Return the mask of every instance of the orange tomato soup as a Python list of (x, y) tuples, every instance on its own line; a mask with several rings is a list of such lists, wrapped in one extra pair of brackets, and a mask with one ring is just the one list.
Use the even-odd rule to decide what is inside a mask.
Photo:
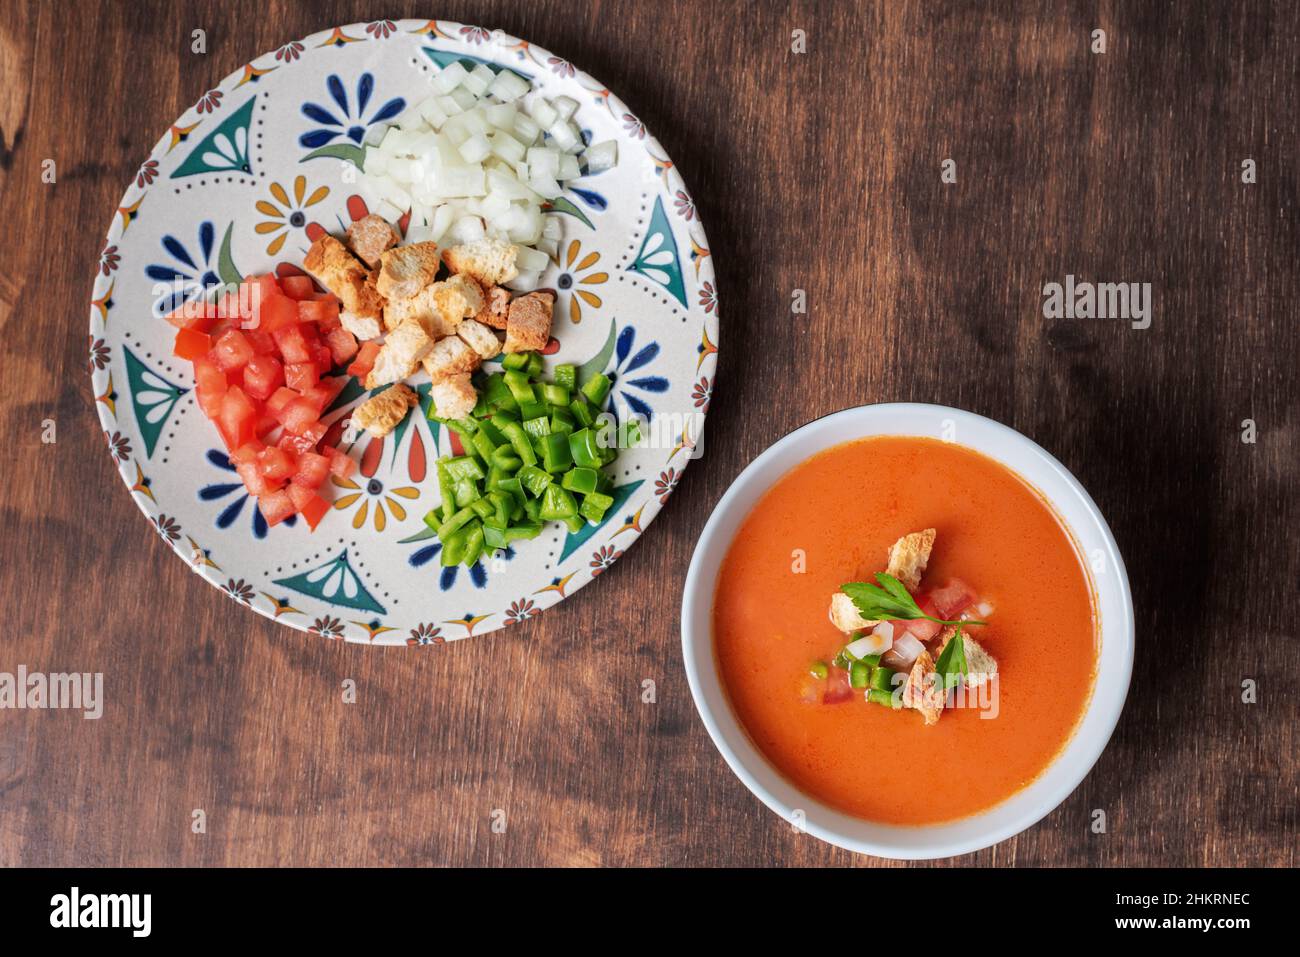
[[(1040, 494), (1004, 466), (972, 450), (927, 438), (877, 437), (835, 446), (792, 469), (767, 492), (739, 529), (719, 572), (713, 615), (716, 663), (736, 714), (761, 752), (802, 791), (849, 814), (884, 823), (920, 825), (967, 817), (1007, 799), (1044, 771), (1066, 744), (1086, 707), (1094, 682), (1098, 647), (1090, 583), (1070, 535)], [(919, 712), (867, 703), (858, 691), (844, 704), (824, 704), (810, 689), (810, 663), (830, 660), (848, 639), (827, 620), (830, 598), (845, 582), (867, 580), (884, 569), (888, 549), (901, 535), (930, 527), (938, 533), (921, 590), (959, 577), (994, 608), (987, 625), (969, 631), (998, 662), (997, 717), (982, 719), (976, 707), (945, 709), (937, 724), (926, 727)], [(797, 572), (800, 549), (806, 570)]]

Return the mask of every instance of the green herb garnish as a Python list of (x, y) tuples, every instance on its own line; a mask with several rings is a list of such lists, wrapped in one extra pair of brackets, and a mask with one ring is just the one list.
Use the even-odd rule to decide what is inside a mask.
[(840, 590), (848, 595), (864, 619), (871, 621), (924, 619), (944, 625), (983, 624), (987, 622), (976, 620), (946, 620), (930, 616), (922, 612), (916, 602), (901, 583), (895, 577), (879, 572), (875, 577), (879, 585), (862, 582), (845, 583)]
[(940, 675), (946, 689), (954, 687), (968, 674), (968, 666), (964, 650), (964, 639), (962, 635), (962, 625), (958, 623), (953, 637), (940, 654), (934, 670)]

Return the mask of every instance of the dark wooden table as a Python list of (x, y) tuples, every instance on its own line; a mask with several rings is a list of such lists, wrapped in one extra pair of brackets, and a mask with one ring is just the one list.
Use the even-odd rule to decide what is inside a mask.
[[(1108, 749), (1076, 794), (1026, 834), (957, 862), (984, 865), (1297, 864), (1297, 456), (1300, 452), (1297, 175), (1300, 15), (1290, 4), (982, 4), (522, 3), (387, 4), (384, 13), (499, 26), (573, 60), (618, 92), (661, 139), (691, 186), (715, 253), (723, 311), (721, 364), (706, 451), (643, 540), (594, 585), (524, 627), (421, 651), (366, 648), (307, 637), (242, 610), (171, 556), (117, 481), (96, 419), (86, 363), (87, 301), (104, 228), (124, 186), (165, 125), (237, 64), (320, 27), (374, 18), (374, 5), (355, 3), (0, 3), (0, 216), (6, 229), (0, 283), (0, 416), (12, 452), (0, 512), (0, 670), (103, 671), (108, 705), (99, 722), (65, 712), (0, 711), (0, 865), (504, 864), (619, 865), (877, 864), (794, 833), (732, 777), (696, 717), (680, 661), (677, 600), (697, 534), (728, 483), (764, 447), (808, 419), (858, 403), (911, 399), (961, 406), (1008, 423), (1052, 451), (1082, 480), (1109, 519), (1129, 566), (1138, 614), (1138, 658), (1127, 710)], [(1152, 283), (1152, 323), (1044, 319), (1042, 285), (1065, 278)], [(207, 30), (207, 55), (190, 53), (191, 30)], [(807, 291), (808, 315), (790, 314), (794, 289)], [(190, 833), (193, 809), (207, 812), (207, 834)], [(657, 682), (657, 704), (641, 703), (642, 679)], [(1258, 703), (1241, 702), (1243, 679), (1257, 682)], [(807, 53), (791, 53), (793, 30), (807, 31)], [(1106, 811), (1107, 833), (1091, 833), (1094, 809)], [(41, 443), (43, 420), (56, 421), (57, 442)], [(356, 681), (357, 703), (342, 703), (344, 679)], [(42, 183), (44, 160), (56, 160), (57, 183)], [(1095, 28), (1106, 30), (1106, 52), (1091, 52)], [(1243, 160), (1254, 160), (1257, 181), (1242, 183)], [(955, 161), (956, 183), (941, 181), (944, 160)]]

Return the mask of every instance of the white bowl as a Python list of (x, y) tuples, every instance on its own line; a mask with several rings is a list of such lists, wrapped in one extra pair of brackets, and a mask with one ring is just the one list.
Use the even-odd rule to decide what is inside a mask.
[[(881, 404), (849, 409), (813, 421), (776, 442), (745, 469), (718, 503), (698, 542), (686, 579), (681, 620), (685, 665), (695, 704), (713, 741), (735, 774), (769, 808), (815, 837), (852, 851), (895, 859), (930, 859), (964, 854), (996, 844), (1030, 827), (1059, 805), (1082, 781), (1105, 747), (1123, 709), (1134, 656), (1134, 617), (1127, 573), (1112, 534), (1093, 500), (1066, 468), (1037, 444), (1006, 426), (970, 412), (928, 404)], [(1091, 701), (1072, 738), (1048, 768), (1026, 788), (984, 812), (952, 822), (920, 826), (889, 825), (861, 819), (831, 808), (796, 788), (758, 750), (736, 718), (720, 680), (713, 647), (712, 607), (718, 571), (739, 527), (765, 492), (784, 474), (817, 453), (847, 441), (881, 435), (922, 436), (945, 439), (987, 455), (1014, 471), (1043, 495), (1072, 534), (1090, 578), (1100, 630), (1099, 665)]]

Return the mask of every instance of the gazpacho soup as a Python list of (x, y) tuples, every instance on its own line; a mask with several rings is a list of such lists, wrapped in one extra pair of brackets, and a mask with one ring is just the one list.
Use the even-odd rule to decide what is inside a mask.
[(801, 791), (844, 812), (881, 823), (920, 825), (949, 821), (984, 811), (1030, 784), (1060, 754), (1086, 710), (1095, 678), (1099, 641), (1091, 582), (1071, 535), (1039, 493), (1005, 466), (969, 448), (928, 438), (883, 436), (849, 442), (819, 453), (780, 478), (741, 525), (719, 571), (712, 615), (717, 668), (737, 717), (761, 752)]

